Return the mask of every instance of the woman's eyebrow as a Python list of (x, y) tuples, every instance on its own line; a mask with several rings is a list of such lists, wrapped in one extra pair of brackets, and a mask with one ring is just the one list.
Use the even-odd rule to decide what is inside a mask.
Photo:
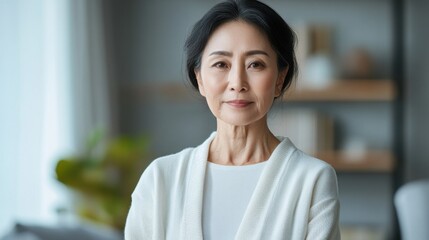
[[(244, 54), (247, 56), (256, 55), (262, 54), (263, 55), (269, 56), (270, 55), (266, 52), (262, 50), (250, 50), (252, 51), (248, 51)], [(211, 53), (210, 52), (209, 56), (216, 55), (226, 56), (230, 57), (234, 55), (230, 52), (226, 51), (215, 51)]]
[(269, 57), (269, 54), (266, 52), (262, 50), (252, 50), (247, 52), (246, 51), (246, 56), (257, 55), (261, 55), (259, 54), (265, 55)]
[(234, 55), (230, 52), (226, 51), (215, 51), (211, 53), (210, 52), (209, 56), (215, 55), (226, 56), (230, 57)]

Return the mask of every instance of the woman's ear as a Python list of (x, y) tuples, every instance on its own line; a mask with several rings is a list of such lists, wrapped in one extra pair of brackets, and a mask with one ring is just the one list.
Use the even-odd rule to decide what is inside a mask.
[(285, 79), (286, 76), (288, 72), (289, 66), (286, 66), (285, 68), (280, 71), (279, 72), (278, 77), (276, 82), (275, 93), (275, 97), (276, 97), (280, 96)]
[(198, 88), (199, 91), (202, 96), (205, 97), (205, 93), (203, 83), (202, 81), (201, 74), (200, 70), (194, 70), (195, 75), (197, 80)]

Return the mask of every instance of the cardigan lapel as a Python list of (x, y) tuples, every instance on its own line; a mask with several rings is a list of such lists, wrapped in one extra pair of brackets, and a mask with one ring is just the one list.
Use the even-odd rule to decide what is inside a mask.
[(262, 173), (259, 179), (248, 205), (241, 223), (237, 231), (235, 239), (262, 239), (264, 225), (269, 214), (271, 204), (279, 185), (283, 173), (288, 164), (292, 154), (296, 149), (288, 138), (284, 138), (274, 151), (268, 161), (269, 161)]
[[(289, 139), (285, 137), (274, 151), (268, 161), (269, 161), (262, 173), (248, 205), (242, 221), (237, 231), (235, 239), (260, 239), (263, 233), (264, 223), (269, 213), (271, 202), (280, 183), (281, 174), (287, 166), (292, 154), (296, 149)], [(217, 132), (213, 132), (210, 136), (203, 144), (195, 148), (190, 157), (190, 163), (185, 196), (185, 201), (183, 221), (181, 225), (181, 239), (203, 240), (202, 222), (203, 196), (206, 170), (209, 147)]]
[(205, 178), (209, 147), (216, 133), (212, 133), (208, 139), (199, 146), (194, 149), (191, 156), (189, 169), (185, 196), (184, 217), (184, 221), (182, 224), (182, 239), (189, 240), (187, 239), (198, 240), (203, 239), (202, 224), (203, 195), (204, 189)]

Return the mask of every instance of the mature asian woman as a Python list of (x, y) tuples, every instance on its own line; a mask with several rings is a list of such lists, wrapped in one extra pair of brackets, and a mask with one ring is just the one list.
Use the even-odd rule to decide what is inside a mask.
[(275, 136), (267, 126), (267, 114), (275, 101), (291, 84), (298, 69), (294, 54), (295, 36), (288, 24), (272, 9), (261, 2), (249, 0), (220, 2), (207, 12), (195, 25), (187, 40), (185, 47), (188, 77), (193, 86), (206, 100), (208, 106), (216, 119), (217, 129), (200, 146), (185, 149), (178, 153), (156, 159), (144, 172), (132, 195), (132, 203), (126, 223), (125, 236), (126, 240), (159, 239), (246, 239), (340, 239), (338, 223), (339, 207), (336, 173), (327, 163), (307, 155), (295, 147), (288, 138)]

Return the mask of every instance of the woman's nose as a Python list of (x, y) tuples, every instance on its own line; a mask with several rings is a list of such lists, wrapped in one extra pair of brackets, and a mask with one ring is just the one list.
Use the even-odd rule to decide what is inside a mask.
[(248, 86), (247, 77), (245, 71), (246, 70), (242, 67), (236, 67), (231, 69), (229, 79), (229, 87), (230, 91), (232, 91), (243, 92), (248, 90)]

